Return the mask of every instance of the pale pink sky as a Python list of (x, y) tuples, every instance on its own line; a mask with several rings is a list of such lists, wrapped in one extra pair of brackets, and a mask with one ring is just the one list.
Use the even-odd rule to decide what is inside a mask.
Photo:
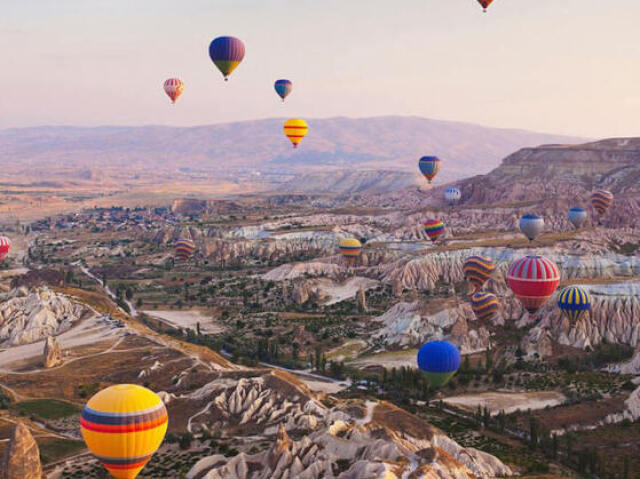
[[(397, 114), (473, 122), (490, 126), (510, 127), (594, 137), (640, 135), (640, 0), (496, 0), (486, 15), (474, 0), (118, 0), (4, 0), (0, 24), (0, 55), (3, 65), (0, 86), (0, 128), (52, 124), (96, 125), (149, 124), (195, 125), (269, 117), (298, 116), (310, 118), (337, 116), (359, 117)], [(227, 84), (208, 59), (207, 46), (215, 36), (232, 34), (244, 40), (248, 55)], [(187, 89), (176, 107), (170, 105), (161, 88), (165, 78), (176, 75), (183, 79)], [(294, 91), (283, 106), (273, 91), (273, 81), (284, 76), (294, 81)]]

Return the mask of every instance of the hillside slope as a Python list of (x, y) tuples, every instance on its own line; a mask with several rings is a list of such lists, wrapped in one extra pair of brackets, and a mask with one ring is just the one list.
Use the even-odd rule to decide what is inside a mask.
[(448, 162), (440, 177), (450, 179), (489, 172), (506, 155), (521, 147), (550, 143), (576, 143), (578, 139), (518, 130), (489, 128), (471, 124), (441, 121), (414, 117), (389, 116), (361, 119), (337, 118), (308, 120), (309, 132), (298, 150), (293, 150), (282, 132), (282, 119), (271, 119), (192, 127), (151, 126), (86, 128), (61, 126), (0, 130), (0, 160), (25, 167), (67, 167), (126, 166), (132, 168), (208, 168), (225, 169), (239, 167), (256, 169), (275, 168), (308, 172), (321, 167), (389, 168), (414, 171), (417, 159), (424, 154), (437, 154)]

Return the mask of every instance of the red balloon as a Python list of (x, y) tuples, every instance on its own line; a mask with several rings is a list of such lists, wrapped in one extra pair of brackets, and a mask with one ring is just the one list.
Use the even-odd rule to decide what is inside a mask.
[(4, 260), (4, 259), (8, 254), (12, 244), (9, 238), (2, 236), (0, 236), (0, 261)]
[(535, 314), (547, 301), (553, 294), (557, 288), (560, 281), (560, 273), (558, 267), (553, 261), (541, 256), (527, 256), (515, 261), (511, 264), (507, 274), (507, 280), (511, 289), (527, 311), (531, 314)]
[(477, 0), (483, 8), (484, 10), (485, 11), (493, 1), (494, 0)]

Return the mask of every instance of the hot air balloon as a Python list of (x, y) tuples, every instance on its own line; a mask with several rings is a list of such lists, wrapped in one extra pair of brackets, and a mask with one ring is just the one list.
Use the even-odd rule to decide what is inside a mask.
[(191, 256), (195, 250), (196, 246), (194, 241), (186, 238), (182, 238), (177, 241), (175, 245), (175, 256), (184, 261), (187, 261)]
[(492, 0), (477, 0), (483, 8), (483, 11), (486, 12), (489, 5), (494, 1)]
[(447, 202), (450, 206), (452, 206), (457, 203), (460, 199), (461, 197), (461, 193), (459, 189), (454, 187), (447, 187), (444, 193), (444, 197)]
[(461, 356), (457, 347), (451, 343), (446, 341), (431, 341), (424, 344), (419, 350), (417, 354), (417, 360), (418, 366), (421, 370), (425, 371), (427, 379), (432, 388), (436, 388), (440, 387), (447, 383), (460, 367), (461, 360)]
[(481, 289), (490, 277), (495, 269), (495, 265), (490, 258), (479, 256), (470, 256), (465, 262), (463, 266), (463, 273), (467, 281), (469, 281), (476, 291)]
[(590, 297), (588, 293), (579, 287), (575, 286), (569, 286), (562, 290), (559, 295), (558, 305), (564, 315), (571, 321), (578, 321), (586, 311), (590, 310), (591, 302)]
[(430, 240), (434, 243), (444, 232), (444, 223), (439, 220), (429, 220), (424, 223), (424, 231)]
[(442, 161), (438, 157), (434, 156), (425, 156), (419, 159), (419, 167), (420, 171), (430, 184), (433, 179), (437, 174), (440, 169)]
[(498, 299), (494, 294), (486, 292), (477, 292), (472, 295), (470, 300), (472, 309), (478, 320), (491, 320), (496, 316), (499, 310), (499, 304)]
[(569, 210), (568, 217), (569, 219), (576, 229), (580, 228), (586, 222), (587, 218), (587, 213), (583, 208), (579, 207), (573, 207)]
[(521, 217), (519, 226), (522, 233), (531, 241), (532, 241), (542, 233), (544, 229), (544, 219), (536, 214), (526, 214)]
[(610, 192), (605, 190), (598, 190), (592, 194), (591, 198), (591, 202), (593, 207), (597, 212), (601, 216), (605, 214), (612, 203), (615, 196)]
[(245, 47), (242, 41), (237, 38), (229, 36), (224, 36), (213, 39), (209, 47), (209, 54), (212, 61), (224, 76), (226, 82), (229, 76), (243, 60), (245, 53)]
[(348, 238), (342, 239), (339, 243), (339, 250), (346, 260), (348, 265), (353, 265), (356, 259), (360, 254), (362, 249), (362, 245), (360, 241), (355, 238)]
[(288, 119), (284, 124), (284, 133), (288, 137), (292, 144), (295, 149), (308, 132), (308, 127), (305, 121), (301, 119)]
[(277, 94), (281, 97), (283, 102), (287, 96), (291, 93), (292, 89), (292, 82), (286, 79), (280, 79), (275, 82), (274, 87)]
[(171, 100), (174, 105), (178, 98), (183, 92), (184, 88), (184, 84), (181, 79), (177, 78), (168, 78), (164, 83), (164, 90)]
[(3, 261), (8, 254), (10, 250), (12, 245), (11, 241), (8, 237), (2, 236), (0, 236), (0, 261)]
[(109, 387), (95, 394), (87, 403), (81, 415), (81, 432), (87, 447), (115, 479), (134, 479), (151, 458), (163, 441), (168, 423), (167, 411), (161, 399), (149, 389), (134, 384), (122, 384)]
[(542, 256), (527, 256), (513, 262), (510, 266), (507, 275), (507, 280), (510, 287), (515, 295), (520, 301), (526, 310), (533, 315), (543, 306), (555, 291), (560, 281), (560, 273), (558, 268), (554, 262)]

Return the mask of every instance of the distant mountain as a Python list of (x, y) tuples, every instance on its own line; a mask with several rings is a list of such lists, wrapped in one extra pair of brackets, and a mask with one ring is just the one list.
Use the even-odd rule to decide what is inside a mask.
[(309, 133), (297, 150), (292, 149), (282, 130), (283, 119), (271, 119), (192, 127), (147, 126), (135, 127), (43, 127), (0, 130), (0, 161), (32, 168), (64, 167), (73, 168), (113, 167), (171, 169), (188, 167), (198, 169), (227, 169), (237, 167), (260, 170), (277, 169), (295, 172), (307, 172), (319, 169), (347, 167), (366, 168), (384, 168), (414, 172), (419, 156), (435, 153), (447, 162), (439, 177), (446, 180), (487, 172), (496, 167), (503, 157), (521, 147), (550, 143), (576, 143), (580, 139), (518, 130), (489, 128), (471, 124), (433, 120), (415, 117), (388, 116), (362, 119), (339, 118), (308, 120)]

